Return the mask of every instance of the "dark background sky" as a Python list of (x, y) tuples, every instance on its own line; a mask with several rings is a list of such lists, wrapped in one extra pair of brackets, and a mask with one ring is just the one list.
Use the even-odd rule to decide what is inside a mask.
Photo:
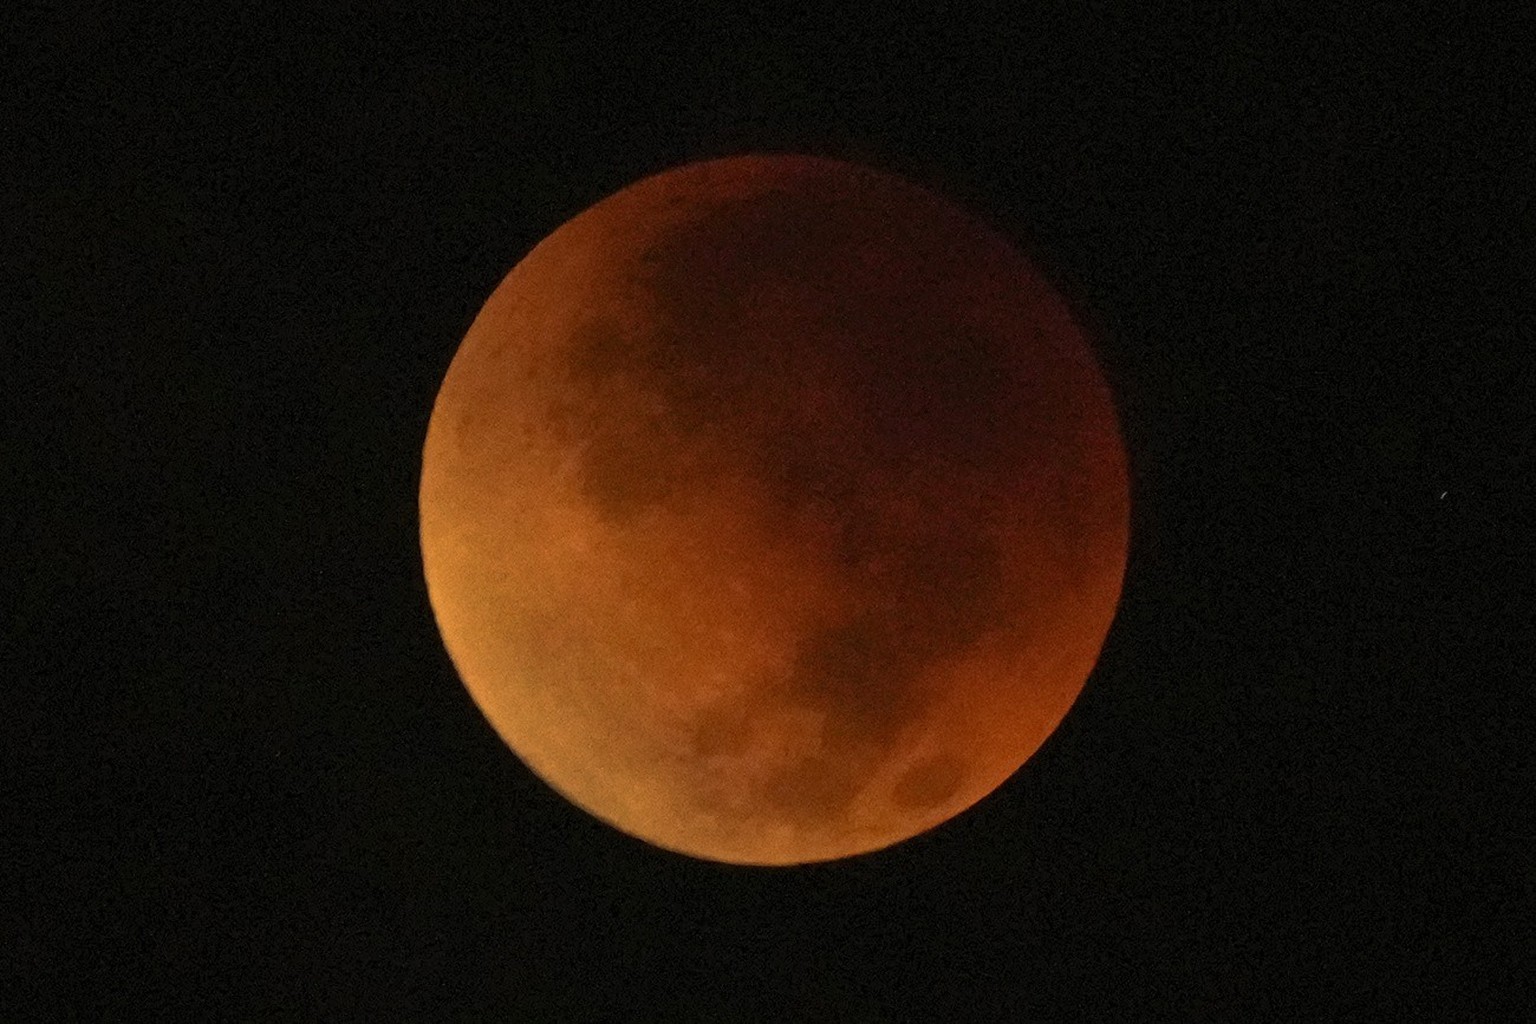
[[(18, 738), (6, 744), (6, 1017), (589, 1020), (1338, 1019), (1453, 1008), (1494, 1020), (1528, 1005), (1531, 914), (1515, 861), (1528, 853), (1529, 737), (1508, 630), (1530, 618), (1529, 537), (1498, 538), (1528, 462), (1531, 331), (1511, 301), (1530, 274), (1506, 259), (1530, 203), (1529, 121), (1516, 116), (1516, 47), (1530, 27), (1358, 5), (1330, 26), (1264, 8), (1177, 19), (1083, 3), (1064, 16), (965, 7), (931, 19), (674, 17), (657, 5), (621, 24), (594, 17), (423, 14), (386, 21), (362, 8), (139, 11), (103, 2), (8, 14), (7, 261), (20, 263), (22, 343), (8, 346), (6, 533), (25, 550), (5, 636)], [(1021, 240), (1097, 320), (1134, 467), (1134, 538), (1124, 600), (1098, 668), (1065, 724), (1018, 775), (958, 821), (886, 852), (810, 869), (752, 870), (693, 862), (634, 842), (567, 805), (508, 753), (457, 682), (426, 603), (415, 530), (419, 452), (436, 387), (477, 309), (512, 264), (560, 222), (638, 177), (695, 157), (782, 148), (860, 159), (943, 189)]]

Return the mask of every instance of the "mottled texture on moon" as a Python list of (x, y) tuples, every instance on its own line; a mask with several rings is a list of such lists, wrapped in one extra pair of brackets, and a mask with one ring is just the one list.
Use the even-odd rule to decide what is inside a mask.
[(1125, 461), (1109, 393), (1069, 309), (1025, 257), (961, 209), (897, 178), (835, 161), (756, 155), (689, 165), (636, 183), (562, 225), (512, 270), (481, 311), (452, 362), (430, 419), (421, 482), (421, 535), (429, 597), (460, 677), (497, 731), (536, 773), (578, 805), (633, 835), (677, 852), (735, 863), (786, 864), (838, 858), (887, 846), (947, 820), (998, 786), (1037, 749), (1072, 704), (1094, 663), (1118, 601), (1126, 554), (1128, 507)]

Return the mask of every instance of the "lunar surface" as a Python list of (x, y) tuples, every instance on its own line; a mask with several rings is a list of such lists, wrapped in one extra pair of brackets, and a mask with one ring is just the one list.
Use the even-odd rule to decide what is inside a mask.
[(580, 808), (646, 842), (692, 856), (742, 864), (782, 865), (833, 859), (887, 847), (958, 815), (1018, 770), (1063, 718), (1093, 668), (1119, 599), (1128, 541), (1127, 466), (1109, 391), (1070, 309), (1024, 255), (962, 208), (887, 173), (820, 158), (771, 155), (696, 162), (634, 183), (563, 224), (519, 262), (484, 305), (452, 361), (429, 420), (420, 485), (420, 537), (430, 601), (452, 662), (489, 723), (534, 772)]

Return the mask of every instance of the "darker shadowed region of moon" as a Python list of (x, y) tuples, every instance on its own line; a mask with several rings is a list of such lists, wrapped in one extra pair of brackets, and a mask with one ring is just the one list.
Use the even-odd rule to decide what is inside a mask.
[(959, 208), (895, 177), (842, 163), (802, 157), (743, 157), (688, 166), (641, 182), (583, 213), (536, 248), (497, 290), (456, 356), (434, 410), (423, 461), (422, 534), (429, 589), (445, 640), (467, 686), (503, 737), (549, 783), (597, 816), (657, 845), (717, 860), (769, 864), (828, 859), (883, 847), (948, 819), (999, 785), (1049, 736), (1091, 670), (1118, 597), (1127, 536), (1126, 468), (1109, 395), (1081, 330), (1045, 279), (1012, 247)]

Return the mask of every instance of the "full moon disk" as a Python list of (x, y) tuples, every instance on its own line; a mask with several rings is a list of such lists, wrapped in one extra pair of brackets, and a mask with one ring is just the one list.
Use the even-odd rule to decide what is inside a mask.
[(708, 859), (753, 865), (816, 862), (883, 848), (944, 822), (988, 794), (1034, 754), (1075, 700), (1096, 660), (1119, 598), (1129, 538), (1126, 462), (1109, 391), (1068, 305), (1021, 253), (962, 209), (904, 180), (843, 162), (799, 156), (745, 156), (691, 164), (642, 180), (582, 212), (539, 243), (489, 297), (452, 361), (429, 420), (420, 487), (420, 532), (429, 600), (462, 682), (498, 733), (537, 775), (589, 813), (654, 845)]

